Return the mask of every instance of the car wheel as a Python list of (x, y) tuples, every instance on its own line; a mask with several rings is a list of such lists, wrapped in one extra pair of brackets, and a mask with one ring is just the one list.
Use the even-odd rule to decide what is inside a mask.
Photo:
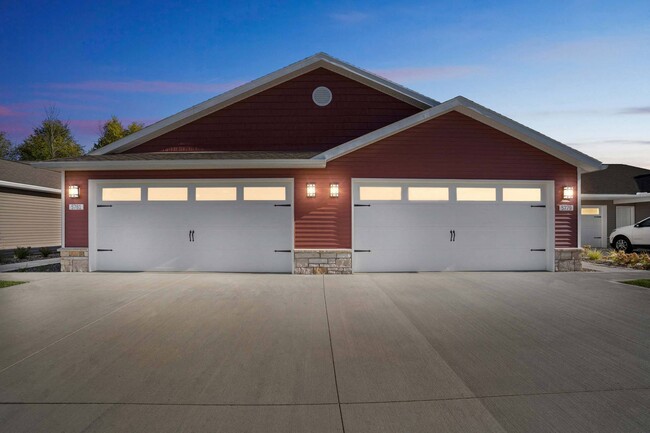
[(632, 246), (628, 238), (627, 238), (623, 236), (619, 236), (614, 239), (614, 248), (619, 251), (623, 251), (627, 253), (631, 253), (632, 251)]

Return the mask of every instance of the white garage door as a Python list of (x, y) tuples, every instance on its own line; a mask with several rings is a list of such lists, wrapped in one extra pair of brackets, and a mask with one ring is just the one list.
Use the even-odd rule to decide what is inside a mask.
[(235, 272), (292, 272), (293, 216), (292, 204), (293, 196), (292, 181), (269, 181), (195, 183), (191, 181), (155, 182), (97, 182), (93, 188), (96, 194), (91, 202), (90, 233), (91, 270), (108, 271), (212, 271)]
[(354, 192), (353, 237), (354, 256), (353, 266), (356, 272), (438, 271), (449, 270), (552, 270), (553, 241), (549, 234), (549, 213), (553, 211), (552, 194), (552, 183), (475, 181), (471, 182), (354, 180), (353, 185)]

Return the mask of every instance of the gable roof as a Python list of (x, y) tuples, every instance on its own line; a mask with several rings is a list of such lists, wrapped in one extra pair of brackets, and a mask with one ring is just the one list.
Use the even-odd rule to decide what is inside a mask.
[(100, 160), (98, 155), (90, 155), (72, 160), (59, 160), (39, 162), (37, 166), (67, 170), (100, 169), (110, 170), (131, 169), (234, 168), (324, 168), (331, 161), (381, 140), (452, 111), (456, 111), (501, 131), (583, 170), (587, 172), (603, 169), (602, 163), (591, 157), (459, 95), (445, 102), (313, 156), (299, 155), (289, 158), (281, 152), (268, 152), (269, 156), (277, 153), (276, 157), (259, 157), (259, 152), (243, 157), (249, 152), (232, 152), (238, 155), (229, 158), (203, 157), (190, 159), (183, 157), (158, 159), (162, 157), (134, 158), (128, 161), (119, 159), (119, 155), (107, 155)]
[(60, 193), (61, 176), (58, 172), (33, 167), (28, 163), (9, 161), (0, 159), (0, 187), (56, 193)]
[(324, 68), (359, 82), (422, 109), (426, 109), (438, 105), (437, 101), (382, 77), (321, 52), (219, 95), (164, 119), (126, 137), (90, 153), (92, 155), (99, 155), (122, 152), (216, 111), (303, 74), (319, 68)]
[(453, 110), (459, 112), (516, 138), (528, 144), (586, 171), (600, 170), (602, 166), (601, 162), (587, 155), (557, 141), (502, 115), (461, 96), (458, 96), (434, 107), (428, 109), (328, 150), (314, 157), (314, 159), (322, 159), (329, 161), (340, 157), (407, 129), (445, 114)]
[(650, 192), (642, 190), (639, 181), (650, 174), (650, 170), (633, 166), (621, 164), (609, 164), (603, 170), (583, 175), (582, 180), (582, 194), (636, 194), (640, 192)]

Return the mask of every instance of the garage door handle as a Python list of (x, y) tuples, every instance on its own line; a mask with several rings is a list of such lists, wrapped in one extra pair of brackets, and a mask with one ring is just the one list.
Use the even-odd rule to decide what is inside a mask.
[(194, 230), (190, 230), (189, 233), (189, 240), (190, 242), (194, 242)]
[(372, 205), (368, 204), (354, 204), (354, 207), (369, 207)]
[(290, 250), (274, 250), (274, 252), (290, 253), (292, 251)]
[(453, 230), (450, 230), (450, 242), (454, 241), (453, 240)]
[(370, 250), (365, 250), (355, 249), (354, 252), (368, 252), (368, 253), (372, 251)]
[(547, 250), (545, 249), (532, 249), (529, 251), (534, 252), (543, 252)]
[(546, 208), (546, 205), (531, 205), (531, 207), (542, 208)]
[(455, 239), (456, 237), (456, 233), (454, 229), (453, 231), (453, 241), (454, 243), (456, 239)]
[(291, 207), (291, 204), (276, 204), (273, 206), (278, 207)]
[(97, 249), (98, 252), (109, 252), (113, 251), (113, 249)]

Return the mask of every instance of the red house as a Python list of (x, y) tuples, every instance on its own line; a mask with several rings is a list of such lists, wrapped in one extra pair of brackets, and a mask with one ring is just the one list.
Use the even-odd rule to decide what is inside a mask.
[(37, 165), (62, 171), (65, 185), (63, 269), (69, 271), (188, 271), (331, 273), (457, 270), (570, 270), (578, 266), (580, 174), (600, 169), (602, 163), (461, 96), (442, 103), (327, 55), (320, 53), (187, 109), (84, 157), (43, 162)]

